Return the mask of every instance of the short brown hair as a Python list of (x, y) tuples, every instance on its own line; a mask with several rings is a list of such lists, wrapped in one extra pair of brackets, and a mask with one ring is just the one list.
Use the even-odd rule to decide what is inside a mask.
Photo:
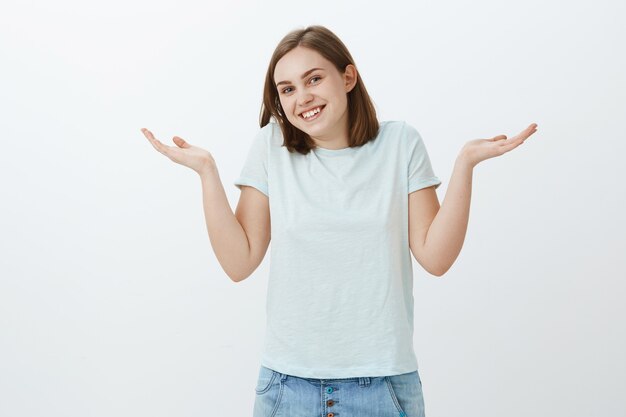
[[(355, 65), (352, 57), (345, 45), (335, 34), (325, 27), (320, 25), (314, 25), (305, 28), (291, 31), (280, 41), (271, 58), (266, 76), (263, 95), (263, 102), (261, 107), (260, 124), (261, 128), (268, 124), (272, 115), (279, 124), (283, 134), (284, 144), (290, 152), (296, 151), (306, 155), (317, 146), (309, 135), (291, 124), (284, 115), (281, 106), (277, 88), (274, 83), (274, 73), (276, 65), (281, 58), (296, 47), (302, 46), (316, 51), (333, 64), (341, 74), (345, 73), (345, 69), (348, 64)], [(355, 147), (360, 146), (375, 138), (379, 130), (379, 126), (374, 105), (368, 94), (359, 73), (356, 84), (347, 95), (349, 134), (349, 147)]]

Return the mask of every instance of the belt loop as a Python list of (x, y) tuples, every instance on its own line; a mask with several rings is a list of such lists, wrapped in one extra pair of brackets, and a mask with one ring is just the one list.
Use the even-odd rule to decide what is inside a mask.
[(361, 387), (365, 386), (369, 386), (370, 382), (370, 378), (368, 377), (359, 377), (359, 386)]

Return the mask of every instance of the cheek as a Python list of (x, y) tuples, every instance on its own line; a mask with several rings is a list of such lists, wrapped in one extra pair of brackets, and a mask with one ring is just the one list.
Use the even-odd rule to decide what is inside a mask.
[(280, 102), (282, 109), (286, 112), (288, 112), (290, 104), (289, 100), (284, 98), (280, 98)]
[(286, 99), (281, 100), (281, 106), (283, 110), (284, 113), (288, 119), (292, 121), (297, 120), (297, 117), (293, 115), (294, 107), (294, 102), (288, 98)]
[(279, 98), (280, 107), (281, 111), (283, 114), (287, 114), (287, 103), (281, 98), (280, 100)]

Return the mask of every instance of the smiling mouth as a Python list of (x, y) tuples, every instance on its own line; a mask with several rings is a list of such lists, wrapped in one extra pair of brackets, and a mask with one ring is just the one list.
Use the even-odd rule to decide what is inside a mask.
[[(312, 120), (318, 118), (321, 113), (325, 107), (325, 105), (321, 105), (323, 106), (318, 106), (316, 109), (312, 110), (316, 112), (314, 113), (308, 117), (304, 117), (303, 113), (301, 113), (300, 112), (299, 117), (306, 121)], [(311, 114), (311, 111), (307, 112), (304, 113)]]

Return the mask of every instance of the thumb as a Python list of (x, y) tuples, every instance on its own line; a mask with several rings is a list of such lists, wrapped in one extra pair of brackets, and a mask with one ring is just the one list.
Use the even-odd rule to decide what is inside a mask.
[(493, 141), (495, 141), (505, 139), (508, 137), (505, 135), (499, 135), (494, 137), (490, 140)]
[(177, 136), (174, 136), (173, 139), (174, 143), (178, 146), (182, 148), (189, 148), (191, 145), (181, 138)]

